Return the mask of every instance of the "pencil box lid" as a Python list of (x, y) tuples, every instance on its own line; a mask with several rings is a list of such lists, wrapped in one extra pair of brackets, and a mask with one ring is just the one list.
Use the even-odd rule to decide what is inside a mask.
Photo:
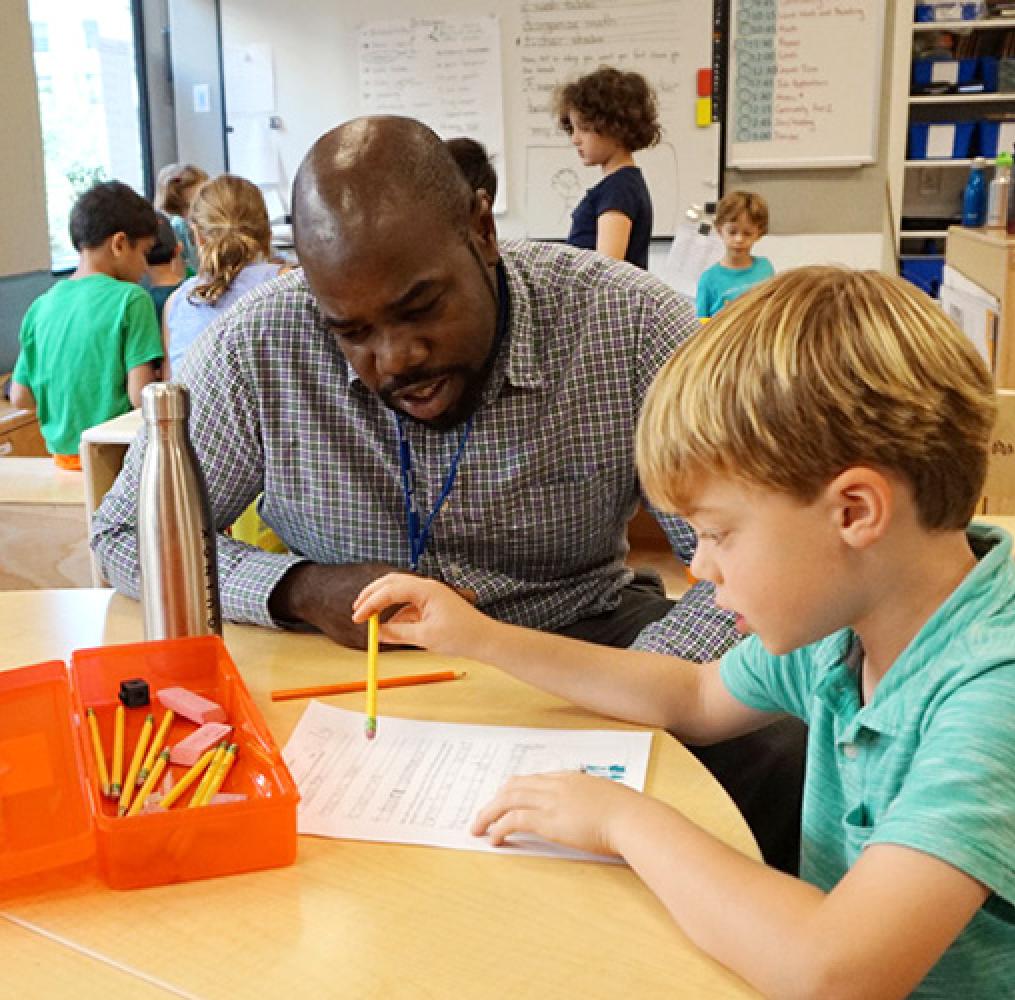
[(61, 661), (51, 661), (0, 672), (0, 883), (9, 887), (53, 870), (90, 866), (96, 852), (93, 807), (81, 750), (74, 728), (72, 700), (67, 668)]

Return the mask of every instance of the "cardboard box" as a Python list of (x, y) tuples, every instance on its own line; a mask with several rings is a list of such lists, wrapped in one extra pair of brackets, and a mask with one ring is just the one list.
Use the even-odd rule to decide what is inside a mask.
[[(275, 743), (220, 638), (211, 636), (80, 650), (72, 653), (70, 670), (56, 660), (0, 673), (0, 884), (73, 865), (95, 870), (113, 888), (136, 888), (282, 866), (295, 861), (297, 789)], [(239, 751), (225, 790), (244, 793), (246, 800), (188, 809), (189, 792), (171, 809), (119, 818), (116, 801), (102, 796), (85, 711), (95, 709), (108, 764), (112, 750), (114, 717), (120, 680), (142, 676), (150, 684), (153, 706), (127, 710), (124, 770), (127, 766), (146, 714), (152, 710), (157, 726), (163, 714), (154, 697), (162, 687), (184, 686), (224, 706)], [(175, 718), (165, 744), (172, 745), (195, 727), (185, 720)], [(173, 768), (175, 779), (187, 769)]]

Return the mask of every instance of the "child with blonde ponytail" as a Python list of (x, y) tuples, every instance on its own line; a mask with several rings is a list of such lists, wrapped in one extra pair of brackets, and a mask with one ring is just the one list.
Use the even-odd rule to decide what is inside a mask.
[(263, 196), (259, 188), (248, 180), (234, 175), (224, 174), (205, 183), (198, 189), (190, 208), (190, 222), (195, 234), (199, 258), (199, 273), (183, 283), (166, 304), (163, 321), (170, 371), (176, 372), (187, 350), (205, 328), (252, 289), (280, 273), (280, 265), (270, 260), (270, 224)]

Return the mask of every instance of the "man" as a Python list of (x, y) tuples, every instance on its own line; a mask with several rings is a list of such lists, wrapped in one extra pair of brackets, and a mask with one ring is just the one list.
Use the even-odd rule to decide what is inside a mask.
[[(626, 570), (626, 524), (640, 498), (632, 450), (638, 407), (657, 369), (698, 326), (688, 302), (650, 276), (620, 262), (564, 247), (533, 244), (498, 245), (489, 197), (473, 193), (438, 137), (419, 122), (400, 118), (364, 118), (340, 126), (317, 141), (298, 170), (293, 193), (294, 237), (302, 268), (261, 287), (205, 332), (188, 353), (179, 376), (192, 390), (191, 436), (207, 480), (215, 524), (221, 531), (262, 491), (261, 516), (291, 550), (289, 555), (269, 554), (223, 537), (219, 545), (220, 586), (225, 617), (268, 625), (309, 624), (344, 645), (363, 646), (364, 631), (350, 622), (351, 601), (365, 584), (393, 568), (410, 568), (455, 586), (493, 617), (613, 645), (636, 644), (698, 660), (712, 659), (736, 641), (732, 620), (715, 608), (710, 587), (695, 586), (675, 604)], [(134, 510), (142, 448), (139, 442), (95, 518), (92, 543), (108, 579), (129, 595), (139, 591)], [(678, 518), (663, 523), (682, 561), (693, 554), (694, 533)]]

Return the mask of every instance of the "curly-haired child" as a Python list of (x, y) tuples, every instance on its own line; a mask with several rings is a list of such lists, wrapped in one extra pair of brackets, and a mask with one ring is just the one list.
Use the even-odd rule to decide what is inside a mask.
[(642, 75), (605, 66), (555, 90), (554, 113), (560, 126), (571, 138), (584, 165), (601, 167), (603, 179), (589, 189), (574, 210), (567, 242), (574, 246), (589, 249), (647, 268), (653, 217), (651, 199), (643, 176), (633, 157), (634, 152), (658, 144), (661, 134), (655, 93)]

